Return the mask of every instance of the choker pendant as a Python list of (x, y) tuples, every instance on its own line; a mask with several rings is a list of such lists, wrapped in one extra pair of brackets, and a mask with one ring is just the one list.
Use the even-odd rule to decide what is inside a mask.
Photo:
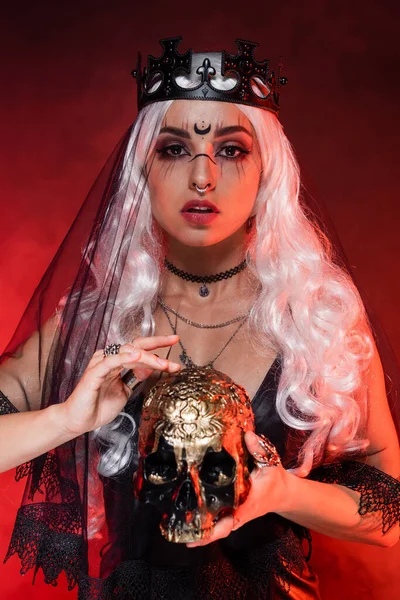
[(209, 289), (207, 286), (205, 282), (203, 282), (199, 290), (199, 293), (201, 297), (207, 297), (210, 293)]

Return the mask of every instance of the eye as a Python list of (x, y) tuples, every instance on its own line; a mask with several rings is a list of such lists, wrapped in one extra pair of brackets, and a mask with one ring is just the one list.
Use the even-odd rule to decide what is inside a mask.
[(185, 147), (180, 144), (171, 144), (163, 147), (159, 148), (156, 149), (157, 153), (161, 154), (161, 156), (167, 158), (176, 157), (180, 157), (185, 155), (189, 155), (190, 154), (186, 151)]
[(222, 487), (231, 484), (234, 480), (236, 472), (236, 464), (233, 458), (224, 449), (219, 452), (210, 452), (206, 454), (199, 472), (200, 478), (204, 483), (217, 487)]
[(149, 473), (147, 476), (147, 480), (152, 483), (156, 485), (164, 484), (165, 483), (167, 479), (164, 477), (156, 473)]
[(224, 157), (232, 159), (242, 158), (246, 155), (250, 153), (250, 151), (239, 146), (230, 144), (232, 145), (227, 145), (223, 147), (217, 152), (217, 156), (222, 154)]
[(173, 452), (162, 450), (157, 451), (157, 452), (149, 454), (144, 461), (144, 473), (146, 480), (155, 485), (161, 485), (175, 480), (178, 474), (177, 463)]

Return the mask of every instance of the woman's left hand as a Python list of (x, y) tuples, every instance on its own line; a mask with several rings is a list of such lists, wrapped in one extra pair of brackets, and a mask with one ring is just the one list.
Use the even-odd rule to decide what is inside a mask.
[[(190, 548), (201, 546), (214, 542), (219, 539), (227, 537), (231, 532), (236, 530), (249, 521), (256, 518), (264, 515), (269, 512), (275, 512), (282, 509), (284, 501), (288, 493), (288, 479), (290, 475), (280, 463), (276, 466), (255, 467), (250, 475), (252, 483), (249, 493), (245, 502), (238, 507), (234, 514), (223, 518), (217, 522), (210, 536), (205, 539), (199, 541), (185, 544)], [(262, 439), (252, 432), (246, 432), (245, 437), (245, 443), (250, 453), (258, 459), (259, 454), (266, 458), (267, 453), (262, 443)]]

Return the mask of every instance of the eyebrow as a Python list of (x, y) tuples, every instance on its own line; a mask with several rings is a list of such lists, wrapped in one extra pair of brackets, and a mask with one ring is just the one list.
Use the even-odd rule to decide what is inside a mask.
[[(215, 133), (215, 137), (217, 138), (234, 133), (241, 132), (246, 134), (252, 138), (252, 134), (244, 127), (240, 125), (232, 125), (234, 126), (229, 126), (218, 128)], [(167, 133), (173, 134), (186, 139), (191, 139), (190, 133), (185, 129), (170, 126), (166, 126), (160, 129), (160, 134)]]
[(245, 133), (249, 136), (252, 137), (252, 135), (250, 131), (244, 127), (240, 125), (236, 125), (232, 126), (228, 126), (216, 129), (215, 137), (220, 137), (234, 133), (241, 132)]
[(168, 133), (179, 136), (186, 139), (191, 139), (190, 133), (187, 130), (175, 127), (167, 126), (164, 127), (160, 129), (160, 134), (167, 133)]

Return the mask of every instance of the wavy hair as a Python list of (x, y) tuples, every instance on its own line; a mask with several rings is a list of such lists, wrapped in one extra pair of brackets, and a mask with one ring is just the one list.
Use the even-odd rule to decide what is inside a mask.
[[(369, 441), (363, 437), (367, 408), (367, 392), (362, 375), (369, 365), (373, 351), (373, 343), (365, 310), (359, 294), (349, 274), (334, 262), (331, 243), (305, 210), (300, 194), (299, 168), (292, 148), (276, 116), (267, 111), (236, 103), (252, 124), (260, 147), (262, 171), (255, 207), (255, 231), (247, 248), (248, 267), (260, 282), (260, 293), (249, 314), (249, 333), (261, 348), (275, 348), (282, 358), (282, 371), (276, 397), (276, 409), (283, 422), (291, 428), (305, 433), (293, 472), (300, 476), (306, 476), (314, 465), (347, 453), (365, 451)], [(141, 336), (153, 335), (155, 327), (153, 315), (160, 283), (161, 258), (163, 254), (162, 241), (153, 228), (149, 192), (145, 186), (138, 214), (135, 238), (131, 240), (128, 259), (124, 265), (112, 327), (114, 338), (128, 339), (133, 326), (140, 324)], [(107, 450), (101, 454), (98, 469), (102, 475), (111, 476), (125, 469), (131, 460), (136, 459), (133, 441), (135, 426), (131, 418), (129, 428), (122, 412), (113, 422), (93, 432), (93, 436)], [(136, 158), (140, 163), (132, 169), (131, 180), (120, 182), (127, 195), (133, 198), (138, 174), (145, 164), (139, 161), (152, 149), (147, 136), (157, 137), (161, 121), (172, 102), (148, 104), (139, 114), (140, 126), (133, 128), (127, 158), (133, 145), (137, 145)], [(194, 68), (203, 61), (204, 54), (193, 54)], [(194, 84), (183, 76), (178, 79), (181, 85), (188, 87)]]

